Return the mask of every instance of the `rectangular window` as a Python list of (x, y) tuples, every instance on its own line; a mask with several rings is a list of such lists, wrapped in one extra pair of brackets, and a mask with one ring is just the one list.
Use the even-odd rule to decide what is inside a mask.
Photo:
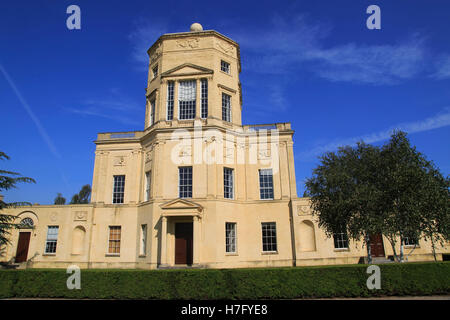
[(140, 244), (140, 255), (146, 255), (147, 237), (147, 226), (146, 224), (142, 224), (141, 227)]
[(339, 233), (336, 233), (333, 235), (334, 239), (334, 245), (335, 249), (347, 249), (348, 247), (348, 240), (347, 233), (343, 232)]
[(222, 60), (221, 61), (221, 71), (222, 71), (228, 74), (230, 73), (230, 64)]
[(125, 175), (116, 175), (114, 176), (113, 195), (113, 203), (123, 203), (124, 201), (124, 195), (125, 179)]
[(233, 199), (234, 189), (233, 169), (228, 168), (224, 168), (224, 198)]
[(231, 122), (231, 96), (227, 94), (223, 93), (222, 94), (222, 120), (226, 121)]
[(158, 75), (158, 65), (156, 65), (152, 70), (153, 74), (153, 78), (156, 78)]
[(208, 83), (207, 79), (202, 79), (201, 82), (201, 118), (207, 118), (208, 116)]
[(168, 83), (167, 98), (167, 120), (169, 120), (169, 121), (173, 120), (174, 104), (174, 83), (173, 81), (169, 81)]
[(108, 253), (111, 254), (120, 254), (120, 250), (121, 232), (121, 226), (110, 226), (109, 229), (109, 242)]
[(151, 183), (151, 171), (147, 171), (145, 175), (145, 201), (148, 201), (150, 199)]
[(178, 98), (179, 102), (179, 120), (191, 119), (195, 119), (196, 107), (196, 80), (192, 81), (181, 81), (179, 84)]
[(58, 226), (48, 226), (47, 238), (46, 240), (45, 253), (56, 253), (57, 243), (58, 234), (59, 228)]
[(267, 223), (262, 223), (262, 234), (263, 252), (276, 252), (277, 250), (276, 226), (276, 222), (271, 222)]
[(182, 198), (191, 198), (192, 196), (192, 167), (179, 167), (179, 197)]
[(412, 237), (404, 237), (403, 240), (405, 246), (412, 246), (416, 245), (416, 246), (418, 245), (418, 241)]
[(260, 192), (260, 199), (273, 199), (274, 197), (273, 186), (273, 182), (272, 169), (260, 169), (259, 172)]
[(156, 105), (155, 99), (154, 99), (150, 101), (150, 125), (153, 125), (155, 121), (155, 103)]
[(236, 253), (236, 241), (237, 237), (236, 232), (236, 223), (227, 223), (225, 224), (226, 228), (226, 252), (229, 253)]

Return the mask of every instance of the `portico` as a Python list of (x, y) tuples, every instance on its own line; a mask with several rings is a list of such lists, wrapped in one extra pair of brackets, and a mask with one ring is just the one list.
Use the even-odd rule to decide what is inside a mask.
[(203, 208), (200, 204), (184, 199), (176, 199), (160, 205), (161, 211), (161, 219), (160, 235), (159, 239), (161, 246), (159, 267), (188, 266), (198, 266), (200, 263), (200, 252), (199, 248), (201, 239), (201, 235), (200, 231)]

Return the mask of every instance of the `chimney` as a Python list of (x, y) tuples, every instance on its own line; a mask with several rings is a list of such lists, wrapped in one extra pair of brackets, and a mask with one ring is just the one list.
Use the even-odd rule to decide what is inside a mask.
[(0, 193), (0, 201), (3, 201), (4, 199), (4, 195), (1, 195)]

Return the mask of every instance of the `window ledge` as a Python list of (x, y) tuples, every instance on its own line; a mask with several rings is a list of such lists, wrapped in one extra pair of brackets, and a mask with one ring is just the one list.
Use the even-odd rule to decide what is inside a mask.
[(145, 254), (141, 254), (137, 257), (141, 258), (145, 258), (147, 256)]
[(56, 253), (43, 253), (43, 256), (56, 256)]
[(225, 253), (225, 256), (236, 256), (240, 255), (236, 252), (229, 252)]
[(273, 255), (278, 254), (278, 251), (264, 251), (260, 253), (263, 255)]
[(220, 70), (220, 72), (229, 76), (232, 77), (231, 73), (223, 71), (224, 70)]
[(120, 253), (106, 253), (105, 256), (108, 257), (120, 257)]
[(334, 252), (348, 252), (351, 250), (348, 248), (336, 248), (335, 247)]

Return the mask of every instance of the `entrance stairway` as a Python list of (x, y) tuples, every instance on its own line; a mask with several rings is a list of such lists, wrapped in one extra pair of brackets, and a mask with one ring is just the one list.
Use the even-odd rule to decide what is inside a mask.
[(206, 267), (203, 265), (180, 265), (170, 266), (164, 265), (160, 265), (159, 264), (158, 269), (201, 269)]
[[(384, 257), (372, 257), (372, 264), (381, 264), (394, 263), (395, 261), (389, 257), (388, 258)], [(368, 264), (368, 259), (366, 255), (365, 257), (361, 257), (359, 261), (359, 264)]]

